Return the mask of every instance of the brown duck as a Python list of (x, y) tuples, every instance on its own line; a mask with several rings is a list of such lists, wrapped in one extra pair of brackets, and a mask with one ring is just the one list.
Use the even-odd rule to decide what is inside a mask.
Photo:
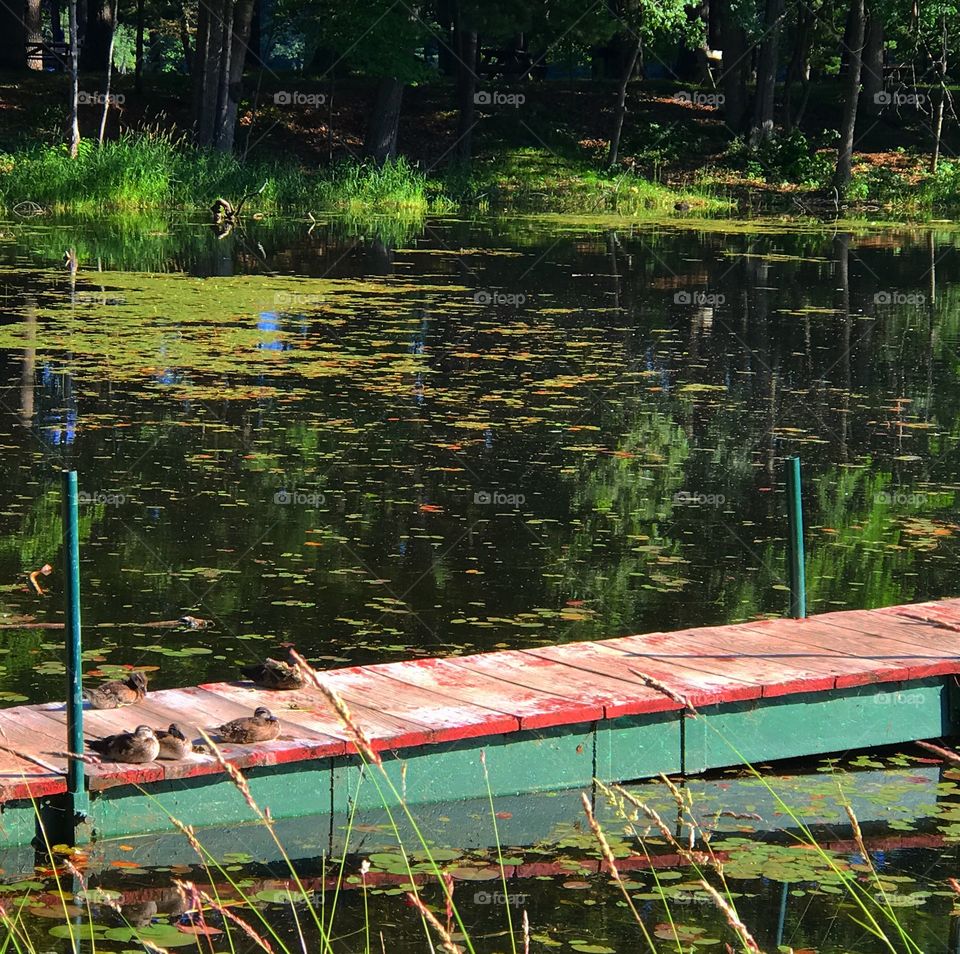
[(261, 706), (256, 709), (252, 717), (239, 718), (220, 726), (215, 730), (223, 742), (247, 744), (272, 740), (277, 738), (280, 732), (280, 723), (276, 716), (272, 714), (268, 708)]
[(140, 725), (134, 731), (108, 736), (101, 739), (88, 740), (87, 745), (108, 761), (128, 763), (145, 763), (155, 761), (160, 751), (160, 744), (153, 729), (145, 725)]
[(159, 758), (166, 760), (181, 760), (193, 752), (192, 742), (188, 739), (180, 726), (172, 722), (167, 730), (156, 730), (155, 734), (159, 743)]
[(294, 690), (302, 688), (305, 682), (303, 673), (296, 664), (292, 652), (293, 647), (287, 645), (286, 650), (287, 656), (286, 660), (267, 658), (264, 662), (249, 666), (241, 667), (242, 674), (260, 687), (271, 690)]
[(113, 709), (136, 703), (143, 699), (147, 693), (147, 679), (144, 673), (134, 672), (125, 680), (115, 680), (104, 683), (96, 688), (83, 690), (83, 696), (94, 709)]

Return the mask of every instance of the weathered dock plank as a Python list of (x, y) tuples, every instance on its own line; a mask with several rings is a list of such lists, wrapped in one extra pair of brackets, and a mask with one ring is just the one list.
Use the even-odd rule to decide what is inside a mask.
[[(413, 803), (472, 797), (490, 790), (497, 796), (590, 783), (593, 777), (623, 780), (667, 772), (697, 772), (742, 761), (770, 760), (952, 734), (960, 725), (960, 599), (866, 611), (833, 612), (804, 620), (779, 619), (520, 650), (331, 670), (322, 677), (341, 696), (383, 760), (394, 788)], [(223, 745), (223, 758), (248, 772), (252, 791), (280, 818), (320, 810), (345, 811), (354, 800), (367, 807), (395, 794), (371, 784), (349, 731), (317, 688), (272, 693), (238, 681), (158, 691), (130, 709), (85, 712), (84, 731), (89, 739), (146, 724), (163, 729), (175, 720), (195, 737), (265, 704), (282, 721), (279, 739), (256, 746)], [(105, 762), (85, 768), (95, 829), (103, 835), (162, 829), (172, 813), (195, 824), (249, 819), (249, 808), (223, 777), (223, 767), (211, 754), (197, 755), (185, 760), (130, 766)], [(32, 798), (54, 807), (65, 787), (66, 708), (53, 704), (0, 710), (0, 842), (15, 843), (31, 828)]]

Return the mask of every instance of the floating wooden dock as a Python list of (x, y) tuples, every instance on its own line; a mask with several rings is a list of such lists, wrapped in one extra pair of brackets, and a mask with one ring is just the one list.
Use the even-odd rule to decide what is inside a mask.
[[(960, 724), (960, 600), (945, 601), (617, 638), (596, 642), (331, 670), (324, 674), (381, 754), (392, 781), (410, 805), (485, 796), (488, 778), (494, 796), (589, 786), (594, 778), (621, 782), (666, 773), (696, 774), (717, 767), (842, 751), (950, 735)], [(147, 723), (159, 729), (174, 721), (193, 730), (208, 729), (266, 704), (283, 722), (280, 739), (256, 746), (223, 746), (227, 759), (246, 771), (254, 797), (278, 819), (376, 806), (392, 795), (361, 762), (350, 736), (320, 691), (268, 692), (237, 681), (153, 692), (135, 708), (84, 712), (84, 735), (94, 738)], [(90, 817), (77, 836), (105, 838), (171, 830), (170, 814), (194, 826), (250, 821), (251, 811), (213, 757), (197, 755), (188, 760), (135, 766), (110, 763), (85, 766)], [(35, 837), (37, 815), (54, 829), (71, 808), (67, 794), (64, 705), (18, 706), (0, 711), (0, 844), (25, 844)]]

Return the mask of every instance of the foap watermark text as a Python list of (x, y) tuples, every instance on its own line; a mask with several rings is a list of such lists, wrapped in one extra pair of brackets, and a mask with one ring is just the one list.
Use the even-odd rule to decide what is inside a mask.
[(474, 503), (478, 505), (496, 505), (517, 507), (522, 506), (525, 502), (525, 495), (516, 493), (508, 493), (498, 490), (482, 490), (474, 493), (473, 498)]

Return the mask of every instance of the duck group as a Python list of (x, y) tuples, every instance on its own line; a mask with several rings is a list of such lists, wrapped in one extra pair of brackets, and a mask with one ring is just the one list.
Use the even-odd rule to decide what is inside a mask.
[[(88, 747), (106, 761), (139, 764), (162, 760), (184, 760), (198, 750), (182, 725), (174, 722), (165, 729), (156, 729), (142, 723), (133, 730), (88, 740)], [(271, 741), (280, 737), (281, 721), (265, 706), (258, 706), (252, 716), (241, 717), (212, 728), (220, 742), (239, 745), (248, 745)], [(260, 663), (241, 667), (242, 674), (257, 687), (275, 691), (301, 690), (305, 684), (304, 673), (297, 663), (292, 646), (286, 645), (286, 659), (268, 658)], [(136, 705), (147, 696), (147, 677), (141, 672), (132, 672), (127, 678), (108, 681), (95, 688), (83, 690), (83, 697), (92, 709), (107, 710)]]

